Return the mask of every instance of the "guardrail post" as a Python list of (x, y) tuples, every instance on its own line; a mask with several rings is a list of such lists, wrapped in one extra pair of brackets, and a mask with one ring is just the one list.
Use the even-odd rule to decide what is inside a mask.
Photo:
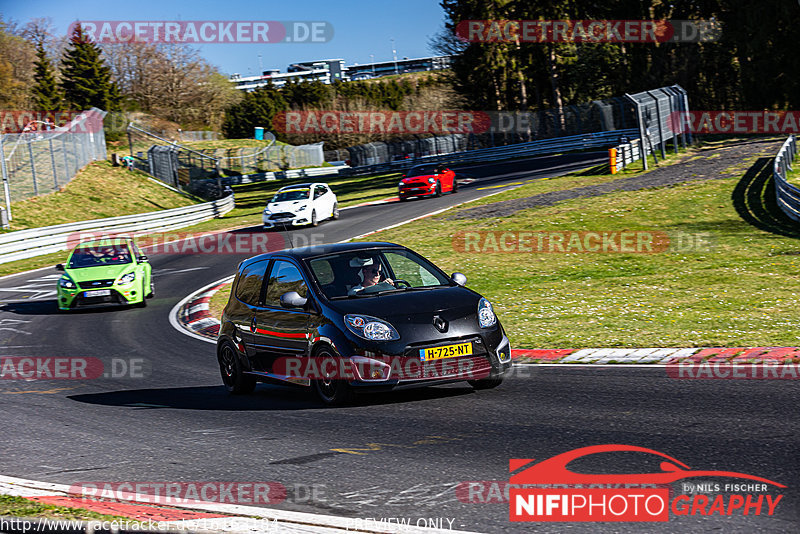
[(49, 142), (49, 147), (54, 183), (54, 190), (58, 190), (59, 186), (58, 184), (57, 171), (55, 160), (52, 137), (48, 140)]
[(7, 168), (3, 144), (4, 136), (1, 132), (0, 135), (0, 169), (2, 176), (6, 209), (6, 214), (8, 222), (12, 220), (11, 209), (11, 202)]
[(28, 142), (28, 147), (29, 155), (30, 159), (31, 171), (33, 181), (34, 195), (37, 196), (39, 195), (37, 182), (36, 179), (36, 175), (34, 157), (32, 147), (32, 143)]

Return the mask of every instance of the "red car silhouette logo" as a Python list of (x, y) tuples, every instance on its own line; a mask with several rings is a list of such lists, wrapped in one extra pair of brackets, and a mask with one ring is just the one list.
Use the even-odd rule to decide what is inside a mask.
[[(643, 447), (614, 444), (607, 444), (580, 448), (564, 453), (538, 463), (510, 477), (510, 483), (523, 485), (528, 484), (668, 484), (682, 479), (694, 477), (728, 477), (745, 479), (767, 483), (782, 488), (786, 486), (762, 477), (730, 471), (694, 470), (687, 465), (664, 453)], [(660, 463), (661, 472), (649, 473), (589, 474), (572, 472), (566, 466), (574, 460), (593, 454), (607, 452), (640, 452), (656, 455), (666, 459)], [(510, 471), (514, 471), (535, 461), (531, 459), (512, 459), (510, 463)]]

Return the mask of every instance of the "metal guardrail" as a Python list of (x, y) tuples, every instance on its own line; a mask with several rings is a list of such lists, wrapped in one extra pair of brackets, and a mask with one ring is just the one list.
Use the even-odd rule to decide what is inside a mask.
[(616, 159), (614, 173), (626, 168), (629, 165), (642, 158), (642, 152), (640, 139), (635, 139), (628, 143), (623, 143), (616, 146)]
[(70, 223), (46, 227), (15, 231), (0, 235), (0, 263), (4, 263), (70, 249), (77, 245), (80, 241), (88, 238), (87, 233), (115, 234), (130, 233), (145, 233), (174, 230), (188, 226), (213, 218), (220, 217), (232, 210), (235, 206), (233, 194), (222, 199), (202, 204), (148, 213)]
[(790, 135), (789, 137), (783, 144), (775, 158), (773, 172), (774, 177), (777, 203), (780, 208), (787, 216), (796, 221), (800, 222), (800, 189), (787, 181), (787, 172), (792, 169), (792, 164), (797, 154), (797, 141), (794, 135)]
[(628, 138), (636, 137), (639, 133), (638, 129), (624, 129), (540, 140), (505, 146), (403, 160), (377, 165), (357, 167), (349, 169), (342, 169), (340, 175), (351, 175), (370, 174), (384, 172), (398, 172), (416, 165), (435, 163), (457, 163), (488, 162), (535, 156), (539, 155), (606, 147), (618, 144), (623, 137)]

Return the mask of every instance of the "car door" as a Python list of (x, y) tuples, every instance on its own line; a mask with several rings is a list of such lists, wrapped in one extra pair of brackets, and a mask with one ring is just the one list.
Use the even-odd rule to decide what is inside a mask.
[(266, 281), (266, 286), (262, 305), (255, 311), (253, 335), (253, 346), (257, 367), (270, 372), (275, 359), (285, 356), (301, 356), (307, 351), (309, 344), (309, 313), (301, 309), (290, 309), (282, 307), (280, 303), (280, 296), (289, 291), (295, 291), (304, 297), (308, 297), (308, 286), (298, 266), (288, 259), (276, 259), (273, 263)]
[(314, 185), (314, 191), (315, 203), (317, 206), (318, 219), (321, 220), (329, 217), (332, 211), (332, 203), (330, 197), (326, 194), (328, 190), (324, 185)]
[(233, 296), (235, 300), (235, 306), (228, 306), (226, 310), (229, 319), (234, 326), (236, 334), (240, 336), (249, 360), (254, 360), (256, 355), (254, 329), (256, 315), (261, 306), (265, 287), (264, 283), (270, 260), (264, 259), (246, 265), (241, 270), (236, 280), (236, 284), (233, 290)]
[(329, 187), (324, 184), (318, 186), (322, 194), (321, 198), (324, 200), (325, 208), (325, 212), (327, 216), (332, 215), (334, 202), (335, 202), (335, 197)]
[(455, 172), (451, 169), (446, 167), (444, 170), (443, 179), (443, 186), (444, 190), (448, 191), (452, 191), (454, 188), (456, 176), (455, 178)]

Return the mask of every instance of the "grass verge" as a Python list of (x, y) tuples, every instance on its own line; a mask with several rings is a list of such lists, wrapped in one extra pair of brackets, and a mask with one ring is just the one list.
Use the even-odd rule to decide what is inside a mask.
[(229, 299), (231, 287), (231, 283), (226, 283), (213, 295), (209, 301), (209, 314), (213, 317), (217, 319), (221, 317), (223, 310)]
[[(448, 272), (461, 271), (470, 279), (469, 287), (491, 299), (515, 347), (577, 348), (601, 347), (796, 346), (799, 338), (796, 325), (800, 322), (800, 298), (794, 288), (800, 279), (800, 242), (797, 237), (760, 229), (746, 221), (742, 209), (756, 201), (762, 210), (774, 210), (768, 190), (746, 190), (741, 186), (753, 176), (742, 176), (563, 201), (551, 206), (523, 210), (508, 217), (476, 220), (452, 219), (452, 211), (369, 236), (366, 240), (382, 240), (402, 243), (430, 258)], [(506, 232), (553, 232), (576, 231), (604, 232), (665, 231), (673, 240), (684, 239), (685, 250), (675, 247), (660, 253), (503, 253), (486, 246), (479, 252), (462, 252), (452, 243), (455, 232), (479, 230)], [(608, 176), (571, 176), (529, 184), (486, 201), (493, 202), (508, 197), (520, 198), (551, 190), (556, 181), (559, 188), (571, 188), (593, 180), (607, 180)], [(759, 176), (770, 172), (769, 165)]]
[(0, 495), (0, 516), (4, 516), (26, 518), (47, 518), (64, 520), (101, 521), (130, 521), (130, 519), (125, 517), (120, 516), (106, 515), (83, 509), (52, 505), (40, 503), (25, 498), (5, 495)]

